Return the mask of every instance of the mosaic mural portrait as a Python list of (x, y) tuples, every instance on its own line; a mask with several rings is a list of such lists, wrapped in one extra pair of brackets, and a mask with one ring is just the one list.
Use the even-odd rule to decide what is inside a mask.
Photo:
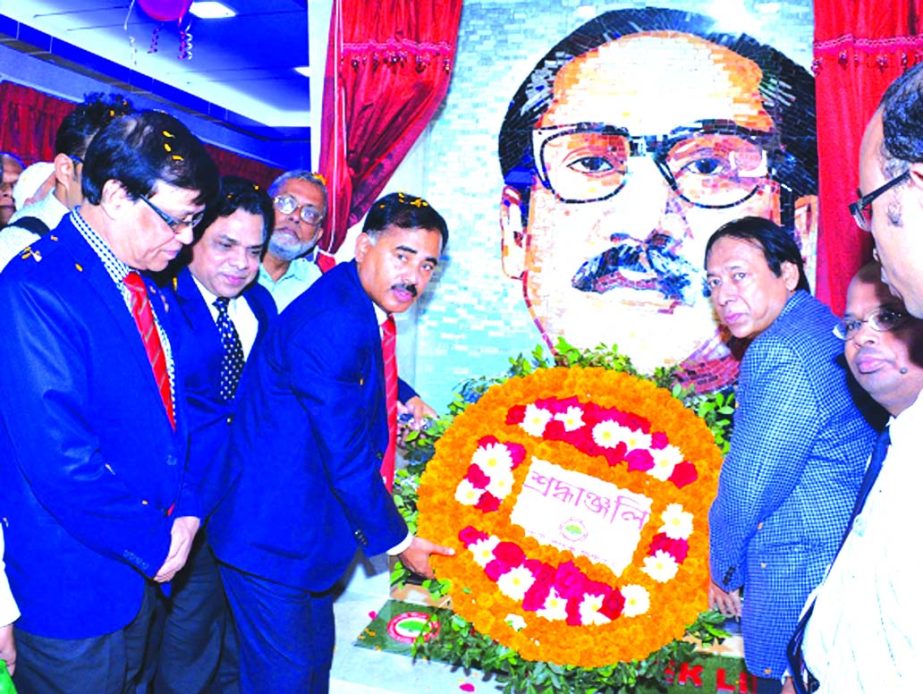
[(433, 294), (423, 300), (417, 326), (415, 384), (438, 408), (450, 399), (452, 388), (466, 378), (503, 372), (508, 358), (542, 344), (551, 349), (560, 337), (581, 348), (615, 344), (645, 373), (661, 366), (679, 366), (685, 380), (704, 390), (721, 388), (735, 379), (740, 346), (720, 331), (704, 291), (703, 252), (708, 237), (725, 222), (748, 214), (769, 217), (796, 230), (812, 281), (817, 221), (814, 81), (810, 71), (813, 12), (811, 0), (663, 0), (664, 9), (637, 2), (599, 3), (469, 0), (463, 9), (456, 66), (446, 101), (422, 147), (424, 194), (445, 213), (456, 239)]
[(499, 135), (499, 157), (504, 178), (501, 215), (504, 272), (522, 283), (525, 303), (549, 346), (562, 336), (580, 348), (615, 343), (643, 370), (680, 363), (687, 378), (709, 390), (726, 384), (737, 373), (732, 344), (718, 329), (703, 289), (703, 251), (710, 234), (726, 221), (749, 215), (767, 216), (795, 228), (811, 254), (815, 232), (817, 163), (814, 133), (814, 85), (810, 74), (777, 51), (743, 35), (716, 33), (709, 18), (675, 10), (649, 8), (609, 12), (583, 25), (551, 49), (514, 95)]

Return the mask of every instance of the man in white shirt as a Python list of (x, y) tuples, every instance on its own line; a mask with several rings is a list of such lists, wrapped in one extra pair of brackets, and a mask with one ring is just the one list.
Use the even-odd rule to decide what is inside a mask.
[(260, 267), (258, 280), (272, 295), (277, 307), (280, 312), (320, 277), (322, 273), (314, 261), (313, 252), (321, 233), (321, 226), (327, 210), (327, 192), (324, 180), (320, 175), (304, 170), (293, 170), (281, 174), (270, 186), (268, 192), (272, 199), (275, 212), (274, 228), (270, 237), (268, 249)]
[(919, 543), (918, 494), (923, 478), (919, 462), (923, 428), (923, 401), (916, 400), (923, 387), (923, 320), (913, 318), (880, 279), (881, 267), (872, 262), (861, 269), (849, 285), (845, 316), (835, 332), (845, 341), (844, 352), (850, 369), (859, 383), (892, 417), (889, 427), (891, 444), (877, 479), (848, 533), (825, 579), (806, 604), (814, 607), (807, 623), (802, 650), (807, 669), (825, 694), (880, 693), (897, 694), (920, 690), (916, 672), (923, 643), (923, 604), (919, 590), (920, 564), (911, 555)]
[(56, 227), (67, 212), (81, 204), (84, 199), (81, 184), (83, 159), (92, 139), (106, 124), (118, 117), (133, 112), (132, 104), (122, 95), (93, 93), (86, 96), (85, 101), (64, 118), (57, 132), (55, 141), (54, 174), (55, 181), (52, 190), (42, 198), (17, 210), (0, 234), (0, 271), (6, 266), (10, 260), (40, 238), (42, 234)]

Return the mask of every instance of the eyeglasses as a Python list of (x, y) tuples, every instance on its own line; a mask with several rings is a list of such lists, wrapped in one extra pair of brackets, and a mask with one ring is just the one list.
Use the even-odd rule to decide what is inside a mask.
[(770, 132), (752, 130), (726, 121), (704, 121), (693, 126), (678, 128), (666, 135), (631, 135), (626, 129), (602, 123), (584, 123), (538, 128), (533, 131), (533, 154), (539, 179), (564, 203), (592, 202), (608, 199), (620, 192), (631, 173), (630, 158), (650, 155), (663, 176), (680, 197), (697, 207), (719, 209), (733, 207), (753, 196), (771, 175), (770, 161), (780, 150), (777, 134)]
[[(284, 214), (289, 215), (299, 209), (298, 201), (292, 196), (287, 194), (275, 196), (273, 203), (275, 208)], [(324, 219), (324, 214), (320, 212), (315, 208), (306, 204), (300, 207), (299, 218), (304, 222), (311, 225), (318, 225)]]
[(872, 227), (872, 210), (871, 206), (874, 200), (887, 191), (908, 179), (910, 175), (909, 170), (890, 180), (878, 188), (849, 205), (849, 210), (856, 223), (863, 231), (870, 232)]
[(834, 335), (842, 340), (851, 340), (866, 322), (874, 330), (878, 332), (887, 332), (895, 330), (906, 324), (909, 319), (909, 315), (902, 311), (887, 307), (881, 307), (867, 315), (865, 319), (846, 316), (833, 329)]
[(194, 228), (200, 223), (204, 216), (204, 210), (194, 214), (189, 220), (178, 220), (165, 212), (153, 203), (145, 196), (139, 194), (137, 197), (143, 201), (164, 221), (174, 234), (179, 233), (180, 227), (185, 227)]

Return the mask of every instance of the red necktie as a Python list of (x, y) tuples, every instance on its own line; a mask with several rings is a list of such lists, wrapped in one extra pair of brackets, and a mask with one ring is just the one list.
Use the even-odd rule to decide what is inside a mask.
[(123, 279), (130, 292), (131, 302), (131, 311), (142, 339), (170, 424), (175, 430), (175, 421), (170, 382), (165, 356), (144, 282), (139, 273), (132, 271)]
[(388, 445), (383, 458), (381, 469), (382, 478), (389, 492), (392, 492), (395, 470), (397, 431), (398, 378), (396, 356), (396, 328), (393, 316), (389, 315), (386, 321), (382, 325), (382, 351), (384, 366), (386, 401), (389, 439)]

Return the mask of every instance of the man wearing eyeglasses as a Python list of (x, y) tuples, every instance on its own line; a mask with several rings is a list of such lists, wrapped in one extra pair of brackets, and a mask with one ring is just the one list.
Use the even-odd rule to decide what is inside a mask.
[(724, 222), (750, 215), (767, 217), (799, 231), (805, 256), (813, 260), (816, 167), (813, 78), (784, 55), (749, 38), (717, 33), (710, 18), (685, 12), (648, 8), (607, 12), (568, 35), (540, 61), (513, 98), (499, 136), (499, 153), (505, 183), (500, 211), (505, 274), (522, 282), (526, 304), (549, 347), (561, 337), (582, 348), (614, 343), (645, 372), (664, 365), (680, 365), (685, 379), (703, 390), (717, 389), (736, 378), (737, 364), (702, 293), (701, 257), (710, 234)]
[(915, 404), (923, 387), (923, 321), (909, 316), (903, 304), (881, 280), (881, 266), (871, 262), (859, 271), (848, 286), (845, 316), (834, 332), (844, 341), (844, 352), (849, 368), (862, 388), (892, 416), (888, 429), (891, 445), (868, 496), (864, 499), (822, 584), (807, 602), (808, 615), (799, 656), (807, 669), (797, 668), (803, 690), (827, 693), (858, 692), (910, 692), (919, 690), (917, 670), (923, 642), (923, 607), (919, 587), (919, 564), (907, 554), (918, 544), (918, 492), (920, 487), (919, 432), (923, 427), (923, 410)]
[(5, 526), (7, 576), (23, 615), (16, 624), (17, 662), (15, 681), (20, 692), (78, 691), (83, 692), (134, 691), (138, 683), (159, 585), (168, 583), (184, 564), (203, 515), (198, 490), (199, 471), (187, 463), (188, 424), (184, 405), (183, 375), (173, 359), (175, 307), (140, 273), (162, 270), (194, 236), (192, 230), (217, 192), (218, 174), (202, 143), (174, 118), (162, 112), (146, 111), (115, 119), (96, 134), (84, 158), (82, 176), (83, 204), (69, 214), (54, 231), (27, 248), (0, 274), (0, 362), (0, 500)]
[(311, 255), (320, 236), (322, 223), (327, 209), (327, 191), (323, 178), (317, 174), (304, 170), (294, 170), (281, 174), (270, 186), (268, 192), (273, 201), (275, 213), (275, 223), (258, 277), (259, 283), (270, 291), (280, 312), (320, 277), (321, 272)]
[(87, 95), (84, 101), (65, 117), (57, 131), (55, 140), (54, 181), (52, 190), (43, 198), (16, 211), (9, 223), (0, 234), (0, 270), (6, 266), (11, 259), (50, 230), (55, 228), (68, 212), (83, 202), (80, 171), (87, 148), (98, 131), (109, 122), (134, 110), (130, 101), (120, 94), (104, 95), (97, 93)]

